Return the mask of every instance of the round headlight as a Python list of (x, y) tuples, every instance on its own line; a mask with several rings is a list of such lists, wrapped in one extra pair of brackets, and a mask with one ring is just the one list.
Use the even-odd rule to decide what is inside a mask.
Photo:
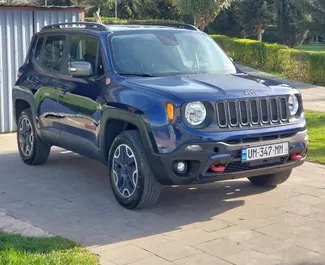
[(288, 102), (289, 108), (289, 109), (291, 116), (295, 116), (297, 113), (299, 109), (299, 103), (298, 98), (294, 95), (290, 95)]
[(206, 117), (206, 109), (205, 105), (201, 102), (197, 101), (198, 102), (194, 102), (188, 103), (185, 109), (185, 115), (186, 121), (190, 124), (194, 126), (197, 126), (203, 123)]

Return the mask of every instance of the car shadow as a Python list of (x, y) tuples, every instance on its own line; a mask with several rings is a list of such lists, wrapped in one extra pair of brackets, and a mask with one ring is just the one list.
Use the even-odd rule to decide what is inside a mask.
[(27, 166), (21, 160), (18, 153), (0, 154), (0, 210), (3, 209), (13, 216), (27, 221), (54, 234), (63, 236), (88, 246), (112, 244), (158, 234), (167, 233), (183, 229), (194, 223), (208, 221), (239, 207), (245, 206), (245, 197), (270, 191), (270, 189), (255, 187), (249, 181), (243, 180), (224, 181), (201, 185), (196, 185), (165, 187), (158, 202), (154, 207), (137, 211), (127, 210), (118, 205), (111, 191), (107, 173), (107, 167), (103, 164), (62, 149), (55, 148), (51, 153), (49, 160), (42, 166)]

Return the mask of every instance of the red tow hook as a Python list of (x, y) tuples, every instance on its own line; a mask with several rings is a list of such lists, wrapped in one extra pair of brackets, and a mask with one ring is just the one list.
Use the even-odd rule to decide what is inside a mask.
[(293, 153), (293, 155), (292, 153), (290, 157), (291, 159), (292, 160), (298, 161), (302, 159), (302, 156), (301, 155), (297, 153)]
[(215, 172), (221, 173), (225, 170), (225, 166), (224, 165), (214, 166), (216, 165), (211, 165), (210, 169)]

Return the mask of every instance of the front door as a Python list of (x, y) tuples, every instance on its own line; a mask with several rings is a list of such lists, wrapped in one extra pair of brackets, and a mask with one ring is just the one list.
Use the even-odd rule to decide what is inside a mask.
[(101, 52), (100, 39), (94, 36), (81, 34), (75, 35), (72, 34), (69, 39), (68, 68), (71, 62), (85, 61), (90, 63), (92, 70), (92, 74), (87, 77), (73, 77), (73, 72), (64, 79), (61, 79), (57, 86), (58, 88), (58, 102), (60, 109), (60, 118), (61, 140), (65, 148), (96, 158), (99, 154), (99, 141), (100, 121), (102, 114), (101, 104), (99, 100), (102, 93), (101, 89), (104, 85), (105, 73)]

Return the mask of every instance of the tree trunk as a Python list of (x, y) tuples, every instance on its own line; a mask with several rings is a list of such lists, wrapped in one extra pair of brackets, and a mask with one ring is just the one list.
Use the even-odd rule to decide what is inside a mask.
[(115, 0), (115, 18), (118, 18), (118, 12), (117, 8), (118, 4), (118, 0)]
[(257, 30), (257, 40), (261, 42), (262, 42), (263, 31), (259, 28)]
[(198, 13), (196, 17), (195, 18), (196, 24), (196, 28), (197, 26), (199, 30), (204, 31), (207, 26), (216, 18), (217, 14), (217, 12), (212, 12), (208, 14)]

